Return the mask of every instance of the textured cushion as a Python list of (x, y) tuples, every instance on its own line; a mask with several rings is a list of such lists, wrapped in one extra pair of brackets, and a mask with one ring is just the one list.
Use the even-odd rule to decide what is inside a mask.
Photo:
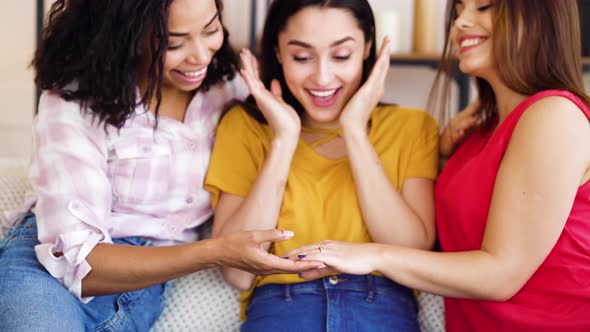
[(417, 299), (419, 307), (418, 318), (422, 332), (445, 332), (444, 306), (444, 302), (443, 297), (423, 292), (420, 292)]
[[(5, 211), (14, 209), (19, 207), (23, 200), (25, 192), (30, 188), (26, 175), (26, 164), (24, 161), (5, 159), (0, 159), (0, 217)], [(0, 226), (0, 238), (3, 234), (3, 230)]]
[(230, 287), (224, 282), (219, 269), (208, 269), (187, 276), (174, 281), (166, 300), (166, 308), (152, 330), (156, 332), (167, 331), (195, 331), (230, 332), (239, 330), (239, 314), (238, 291)]
[[(153, 328), (153, 332), (170, 331), (186, 331), (229, 332), (239, 330), (239, 314), (238, 291), (228, 286), (224, 281), (218, 269), (208, 269), (174, 280), (167, 294), (166, 307), (162, 315)], [(16, 208), (22, 202), (25, 192), (30, 188), (26, 176), (26, 162), (0, 159), (0, 212)], [(444, 332), (444, 306), (442, 297), (421, 292), (418, 298), (419, 310), (418, 315), (422, 332)]]

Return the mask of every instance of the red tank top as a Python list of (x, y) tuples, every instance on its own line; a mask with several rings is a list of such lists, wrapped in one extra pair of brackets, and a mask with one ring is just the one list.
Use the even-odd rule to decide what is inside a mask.
[[(564, 228), (554, 248), (532, 277), (514, 297), (505, 302), (500, 302), (446, 298), (445, 303), (447, 332), (468, 331), (590, 331), (590, 181), (578, 188), (573, 206)], [(536, 94), (528, 98), (513, 110), (493, 134), (478, 132), (471, 135), (459, 148), (446, 165), (437, 182), (435, 193), (438, 235), (443, 252), (480, 250), (497, 172), (517, 122), (530, 105), (547, 96), (561, 96), (573, 101), (590, 120), (590, 108), (579, 98), (570, 92), (558, 90), (548, 90)]]

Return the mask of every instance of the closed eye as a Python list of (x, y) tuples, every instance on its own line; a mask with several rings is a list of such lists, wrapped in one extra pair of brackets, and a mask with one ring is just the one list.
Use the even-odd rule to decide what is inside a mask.
[(478, 7), (478, 11), (483, 12), (489, 9), (494, 5), (490, 4), (489, 5), (485, 5), (485, 6)]

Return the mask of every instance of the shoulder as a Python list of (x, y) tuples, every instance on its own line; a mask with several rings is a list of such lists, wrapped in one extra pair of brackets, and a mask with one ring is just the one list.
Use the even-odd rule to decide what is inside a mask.
[(531, 104), (522, 115), (516, 125), (509, 144), (523, 152), (535, 151), (549, 158), (553, 157), (560, 158), (568, 154), (578, 154), (582, 151), (590, 157), (590, 123), (587, 115), (582, 112), (580, 105), (570, 98), (562, 96), (549, 96), (540, 99)]
[(254, 135), (260, 135), (266, 131), (268, 126), (257, 121), (255, 118), (248, 114), (248, 113), (244, 106), (240, 105), (236, 105), (224, 114), (221, 119), (218, 131), (230, 131), (244, 133), (251, 133)]
[(558, 95), (554, 96), (548, 96), (537, 100), (529, 106), (520, 118), (517, 125), (517, 129), (527, 128), (532, 131), (553, 129), (555, 131), (579, 130), (586, 133), (590, 128), (588, 115), (583, 112), (578, 98), (572, 98), (568, 96)]
[(84, 110), (78, 101), (68, 101), (57, 93), (45, 91), (42, 94), (39, 101), (38, 112), (34, 121), (39, 124), (54, 125), (76, 126), (85, 127), (97, 127), (98, 119), (95, 120), (90, 110)]
[(397, 106), (398, 105), (383, 105), (377, 107), (374, 111), (372, 119), (384, 129), (388, 130), (395, 128), (406, 131), (427, 132), (435, 132), (438, 136), (438, 126), (437, 122), (432, 115), (420, 109)]

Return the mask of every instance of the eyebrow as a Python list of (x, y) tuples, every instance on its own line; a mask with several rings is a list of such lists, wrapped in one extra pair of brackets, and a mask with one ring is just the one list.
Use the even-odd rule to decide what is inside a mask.
[[(219, 16), (219, 10), (210, 20), (204, 27), (204, 29), (205, 29), (211, 25)], [(190, 34), (189, 33), (171, 32), (169, 32), (169, 36), (176, 37), (186, 36)]]
[[(292, 45), (310, 49), (314, 47), (312, 45), (301, 41), (295, 40), (290, 40), (287, 45)], [(354, 41), (356, 40), (352, 37), (349, 36), (342, 39), (336, 41), (331, 44), (330, 47), (335, 47), (349, 41)]]

